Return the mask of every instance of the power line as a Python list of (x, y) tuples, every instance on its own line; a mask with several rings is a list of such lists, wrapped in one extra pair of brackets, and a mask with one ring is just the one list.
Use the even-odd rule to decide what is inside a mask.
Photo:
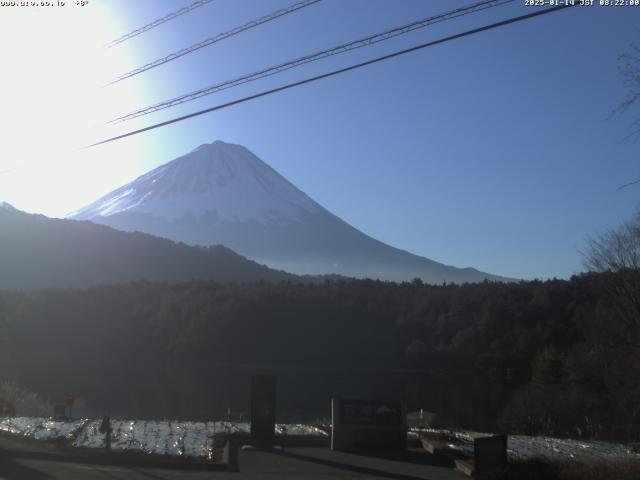
[(123, 80), (134, 76), (198, 50), (250, 29), (258, 26), (317, 3), (322, 0), (305, 0), (294, 4), (242, 25), (207, 39), (148, 63), (140, 67), (118, 76), (105, 85), (108, 86)]
[(419, 50), (489, 30), (497, 28), (575, 6), (578, 3), (559, 6), (536, 11), (522, 16), (514, 17), (501, 21), (456, 34), (409, 48), (326, 73), (265, 91), (249, 96), (192, 113), (113, 137), (88, 145), (82, 148), (89, 148), (138, 134), (201, 115), (233, 106), (242, 103), (309, 83), (380, 62)]
[(312, 62), (384, 41), (430, 25), (498, 6), (515, 1), (513, 0), (484, 0), (474, 4), (413, 22), (409, 24), (398, 27), (344, 44), (340, 45), (275, 66), (234, 79), (206, 87), (202, 89), (149, 106), (116, 118), (106, 123), (113, 124), (118, 123), (162, 110), (249, 82), (258, 80)]
[(233, 87), (270, 76), (312, 62), (389, 39), (429, 25), (504, 4), (514, 0), (484, 0), (477, 3), (448, 12), (413, 22), (409, 24), (363, 38), (325, 50), (247, 75), (217, 84), (168, 100), (138, 110), (114, 119), (107, 123), (113, 124), (132, 119), (203, 97)]
[(144, 26), (130, 32), (104, 45), (104, 48), (110, 48), (160, 25), (177, 17), (185, 14), (195, 9), (203, 6), (213, 1), (214, 0), (197, 0), (191, 4), (180, 9), (174, 12), (172, 12)]

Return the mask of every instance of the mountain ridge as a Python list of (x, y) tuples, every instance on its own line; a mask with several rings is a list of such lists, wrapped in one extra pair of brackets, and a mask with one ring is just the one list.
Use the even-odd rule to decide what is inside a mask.
[(194, 280), (207, 280), (225, 283), (278, 282), (308, 282), (323, 280), (309, 277), (301, 277), (272, 269), (241, 256), (226, 247), (218, 245), (205, 247), (191, 246), (139, 232), (123, 232), (110, 227), (89, 222), (50, 218), (37, 214), (29, 214), (16, 209), (0, 209), (0, 289), (81, 288), (98, 285), (115, 284), (146, 280), (159, 282), (178, 283)]
[(72, 214), (67, 218), (89, 220), (127, 231), (142, 231), (158, 236), (195, 245), (222, 244), (247, 257), (275, 268), (298, 274), (333, 274), (396, 281), (407, 281), (419, 278), (429, 283), (495, 281), (514, 281), (508, 278), (482, 272), (471, 267), (461, 268), (443, 264), (388, 245), (359, 231), (320, 205), (243, 146), (218, 141), (208, 144), (203, 144), (192, 151), (150, 171)]
[[(209, 205), (215, 205), (220, 220), (258, 221), (265, 224), (272, 219), (276, 210), (294, 219), (303, 211), (313, 214), (324, 209), (309, 197), (243, 146), (216, 141), (211, 144), (203, 144), (192, 151), (146, 173), (81, 209), (66, 216), (75, 219), (91, 219), (97, 216), (105, 217), (131, 210), (148, 213), (161, 208), (166, 218), (179, 218), (185, 210), (193, 214), (201, 214), (210, 211)], [(239, 183), (235, 189), (227, 188), (231, 183)]]

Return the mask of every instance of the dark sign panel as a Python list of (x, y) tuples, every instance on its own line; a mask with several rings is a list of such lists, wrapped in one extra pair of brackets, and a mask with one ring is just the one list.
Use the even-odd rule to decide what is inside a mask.
[(402, 405), (400, 401), (379, 401), (363, 400), (341, 399), (339, 409), (339, 420), (341, 425), (346, 426), (396, 427), (403, 427), (402, 412)]
[(485, 476), (505, 468), (507, 464), (507, 435), (493, 435), (495, 436), (476, 438), (474, 441), (474, 455), (476, 475), (479, 477)]
[(59, 405), (54, 405), (53, 412), (55, 418), (63, 418), (67, 416), (67, 409), (66, 405), (58, 404)]
[(256, 445), (263, 446), (273, 446), (275, 441), (275, 424), (276, 402), (276, 377), (272, 375), (253, 375), (252, 380), (251, 423), (251, 434), (252, 440)]
[(378, 451), (405, 451), (407, 439), (406, 410), (404, 402), (399, 400), (392, 400), (382, 401), (378, 400), (348, 399), (332, 398), (332, 427), (331, 446), (332, 450), (355, 452)]
[(15, 410), (11, 403), (10, 403), (2, 398), (0, 398), (0, 415), (5, 416), (15, 415)]

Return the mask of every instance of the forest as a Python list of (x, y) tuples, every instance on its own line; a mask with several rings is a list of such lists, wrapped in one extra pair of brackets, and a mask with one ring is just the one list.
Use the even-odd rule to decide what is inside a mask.
[(278, 416), (285, 421), (307, 421), (327, 417), (331, 395), (406, 398), (410, 410), (423, 409), (434, 412), (442, 425), (497, 431), (628, 441), (639, 440), (640, 388), (638, 350), (640, 346), (640, 270), (623, 268), (616, 272), (588, 273), (561, 280), (453, 285), (427, 285), (418, 280), (400, 284), (370, 280), (334, 281), (313, 284), (263, 283), (233, 285), (199, 281), (177, 284), (143, 282), (90, 288), (0, 292), (0, 377), (21, 383), (54, 402), (69, 394), (85, 397), (92, 413), (148, 418), (168, 417), (197, 419), (240, 415), (248, 411), (250, 374), (265, 371), (278, 374)]

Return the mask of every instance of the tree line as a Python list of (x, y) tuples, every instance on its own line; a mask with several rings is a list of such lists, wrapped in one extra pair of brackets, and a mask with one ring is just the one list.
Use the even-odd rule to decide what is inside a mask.
[(44, 290), (32, 292), (6, 291), (0, 292), (1, 352), (0, 374), (48, 396), (59, 397), (71, 391), (86, 397), (96, 408), (136, 416), (210, 417), (221, 414), (227, 406), (247, 410), (247, 374), (260, 369), (280, 372), (280, 387), (286, 392), (281, 407), (302, 417), (322, 416), (329, 397), (336, 394), (404, 396), (412, 409), (425, 408), (440, 414), (449, 424), (463, 427), (608, 439), (636, 439), (640, 423), (639, 338), (636, 297), (640, 291), (640, 272), (632, 268), (616, 272), (588, 273), (561, 280), (453, 285), (427, 285), (418, 280), (399, 284), (371, 280), (329, 281), (319, 284), (263, 283), (232, 285), (198, 281), (174, 285), (146, 282), (81, 289)]

